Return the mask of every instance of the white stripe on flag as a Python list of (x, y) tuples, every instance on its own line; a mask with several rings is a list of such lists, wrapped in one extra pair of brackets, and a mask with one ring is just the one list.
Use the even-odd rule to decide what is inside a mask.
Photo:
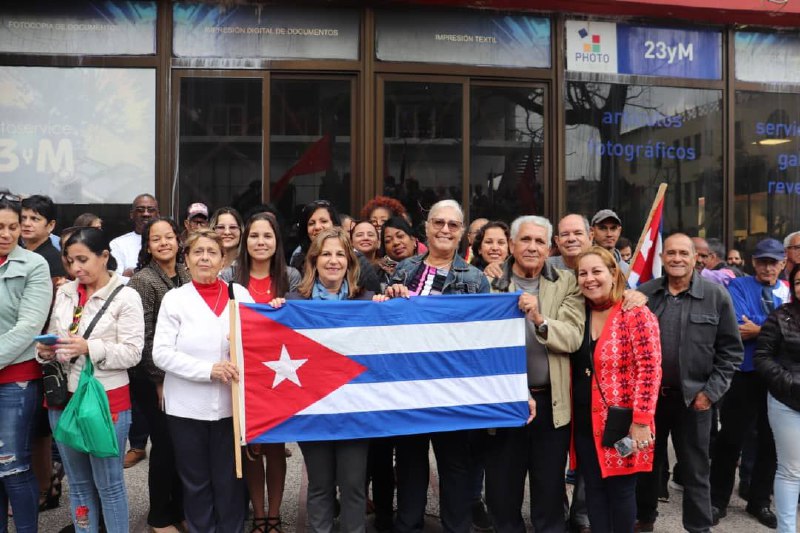
[(466, 405), (472, 405), (528, 401), (527, 374), (517, 374), (428, 380), (355, 384), (345, 385), (297, 414), (302, 415), (315, 415), (372, 411), (414, 409)]
[(414, 353), (434, 351), (477, 350), (518, 346), (525, 346), (524, 318), (512, 318), (503, 320), (450, 323), (412, 324), (388, 326), (353, 327), (315, 329), (299, 329), (295, 331), (343, 355), (360, 355), (394, 353)]

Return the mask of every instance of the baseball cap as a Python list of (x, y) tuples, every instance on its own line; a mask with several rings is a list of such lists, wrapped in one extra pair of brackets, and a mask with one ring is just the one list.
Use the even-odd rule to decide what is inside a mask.
[(201, 203), (192, 203), (187, 210), (187, 219), (190, 219), (196, 216), (201, 215), (206, 218), (210, 217), (208, 208), (205, 204)]
[(593, 216), (591, 220), (591, 225), (593, 226), (607, 219), (612, 219), (618, 223), (618, 224), (622, 225), (622, 222), (620, 218), (613, 210), (609, 209), (602, 209)]
[(767, 238), (758, 242), (752, 255), (754, 259), (769, 258), (780, 261), (786, 258), (784, 246), (777, 239)]

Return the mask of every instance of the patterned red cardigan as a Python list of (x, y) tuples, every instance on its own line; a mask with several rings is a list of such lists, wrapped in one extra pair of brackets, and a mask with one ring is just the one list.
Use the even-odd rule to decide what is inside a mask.
[(612, 308), (600, 337), (597, 342), (593, 356), (593, 364), (598, 378), (592, 382), (591, 406), (595, 445), (602, 477), (623, 475), (652, 470), (654, 445), (624, 458), (613, 448), (602, 448), (601, 440), (608, 413), (597, 387), (598, 380), (608, 405), (633, 408), (633, 422), (650, 425), (651, 431), (655, 434), (654, 415), (660, 387), (662, 373), (659, 323), (654, 315), (645, 305), (627, 311), (621, 310), (621, 301)]

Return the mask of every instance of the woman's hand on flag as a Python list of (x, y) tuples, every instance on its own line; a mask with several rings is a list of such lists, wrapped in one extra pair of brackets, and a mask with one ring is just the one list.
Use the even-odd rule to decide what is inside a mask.
[(285, 303), (286, 302), (285, 298), (274, 298), (274, 299), (270, 301), (268, 305), (269, 305), (274, 308), (277, 309), (281, 308)]
[(389, 298), (395, 298), (400, 297), (405, 298), (409, 298), (409, 292), (407, 287), (401, 284), (394, 284), (386, 288), (385, 295)]

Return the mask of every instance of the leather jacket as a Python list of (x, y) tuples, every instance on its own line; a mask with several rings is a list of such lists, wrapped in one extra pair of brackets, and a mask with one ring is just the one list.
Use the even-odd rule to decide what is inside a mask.
[(767, 384), (770, 392), (776, 399), (796, 411), (800, 411), (800, 303), (789, 303), (783, 305), (771, 313), (763, 325), (759, 335), (754, 357), (754, 363), (757, 371)]

